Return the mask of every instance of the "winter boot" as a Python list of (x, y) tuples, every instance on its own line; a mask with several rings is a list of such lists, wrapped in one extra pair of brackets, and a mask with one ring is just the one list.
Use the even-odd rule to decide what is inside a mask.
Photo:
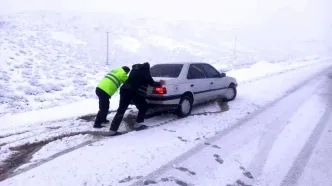
[(105, 127), (106, 126), (101, 125), (101, 123), (95, 121), (94, 124), (93, 128), (97, 128), (97, 129)]
[(106, 119), (106, 121), (105, 119), (102, 123), (106, 124), (110, 123), (110, 121)]
[(105, 126), (98, 124), (96, 124), (92, 127), (95, 128), (99, 128), (97, 129), (101, 128), (105, 127)]
[(131, 127), (132, 127), (132, 130), (139, 130), (146, 129), (148, 126), (135, 122)]
[(147, 126), (145, 125), (143, 125), (134, 121), (130, 121), (132, 122), (126, 122), (126, 129), (129, 130), (139, 130), (147, 128)]

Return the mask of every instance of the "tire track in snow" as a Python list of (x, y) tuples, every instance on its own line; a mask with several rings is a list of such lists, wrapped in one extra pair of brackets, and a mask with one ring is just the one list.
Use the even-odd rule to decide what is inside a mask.
[[(320, 87), (324, 87), (327, 83), (324, 79), (317, 82), (313, 81), (316, 85), (308, 84), (305, 90), (301, 90), (301, 92), (305, 92), (302, 95), (296, 94), (292, 97), (288, 97), (289, 100), (281, 100), (287, 103), (287, 102), (292, 101), (292, 104), (287, 107), (280, 113), (276, 119), (269, 123), (264, 126), (264, 131), (260, 138), (260, 149), (256, 156), (253, 159), (247, 169), (251, 170), (250, 173), (256, 177), (260, 177), (262, 169), (265, 164), (273, 146), (278, 138), (278, 136), (285, 128), (288, 124), (289, 119), (297, 113), (301, 107), (305, 104), (307, 99), (315, 95)], [(249, 180), (247, 175), (243, 174), (237, 181), (241, 180), (240, 181), (250, 185), (252, 185), (256, 180), (249, 178)]]
[[(295, 184), (301, 173), (305, 167), (305, 163), (308, 161), (309, 155), (313, 149), (318, 139), (321, 134), (321, 131), (326, 124), (328, 118), (329, 120), (329, 115), (331, 112), (332, 95), (325, 92), (331, 92), (332, 88), (331, 83), (332, 82), (330, 77), (332, 74), (331, 70), (327, 70), (329, 73), (326, 74), (327, 77), (324, 81), (320, 87), (315, 90), (314, 94), (320, 96), (324, 96), (328, 99), (325, 100), (331, 105), (327, 105), (327, 106), (319, 121), (308, 138), (306, 144), (304, 144), (300, 153), (287, 174), (281, 184), (282, 185), (290, 185)], [(266, 143), (261, 151), (259, 156), (254, 159), (257, 161), (252, 161), (251, 166), (250, 164), (249, 169), (253, 170), (253, 174), (257, 177), (259, 177), (265, 162), (268, 156), (269, 150), (272, 148), (273, 144), (277, 139), (277, 135), (285, 128), (287, 124), (284, 124), (284, 126), (279, 126), (280, 123), (286, 123), (284, 122), (279, 123), (271, 126), (270, 132), (266, 138), (261, 140)], [(248, 180), (250, 184), (254, 184), (254, 180)], [(246, 180), (244, 176), (242, 176), (242, 180)], [(306, 145), (310, 145), (309, 147)], [(319, 130), (319, 132), (316, 131)]]
[(320, 138), (324, 129), (331, 117), (331, 113), (332, 109), (328, 107), (327, 108), (324, 114), (317, 125), (299, 154), (293, 164), (291, 168), (285, 177), (281, 184), (283, 186), (288, 186), (295, 185), (302, 174), (308, 162), (310, 157)]
[[(317, 86), (311, 86), (312, 84), (306, 86), (306, 89), (298, 90), (303, 92), (300, 99), (298, 94), (289, 95), (288, 99), (283, 99), (282, 102), (278, 102), (278, 106), (273, 107), (268, 110), (257, 117), (254, 118), (254, 120), (250, 121), (237, 130), (236, 130), (217, 141), (217, 145), (223, 147), (215, 151), (207, 150), (201, 154), (205, 154), (191, 159), (189, 161), (182, 164), (188, 166), (193, 165), (195, 161), (211, 153), (211, 154), (217, 163), (222, 164), (225, 162), (229, 164), (230, 159), (221, 159), (221, 156), (226, 156), (233, 153), (253, 140), (255, 141), (258, 133), (260, 133), (265, 126), (266, 125), (274, 126), (278, 126), (280, 119), (269, 123), (265, 123), (257, 124), (261, 118), (266, 118), (266, 116), (271, 116), (271, 118), (277, 118), (284, 115), (291, 114), (299, 107), (304, 103), (307, 98), (307, 95), (315, 91), (315, 87), (319, 86), (321, 82), (316, 83), (314, 82)], [(252, 172), (243, 169), (243, 178), (247, 179), (238, 179), (236, 183), (227, 185), (232, 186), (242, 183), (246, 185), (250, 185), (246, 180), (249, 178), (251, 181), (253, 176)], [(299, 98), (293, 105), (293, 103), (288, 107), (284, 110), (280, 110), (280, 105), (286, 105), (283, 103), (288, 103), (289, 101), (294, 99), (294, 97)], [(166, 175), (174, 175), (174, 171), (171, 170), (170, 172), (165, 172)], [(200, 170), (200, 166), (195, 166), (195, 170)], [(311, 92), (307, 91), (308, 87), (313, 90)], [(202, 167), (209, 167), (213, 164), (209, 164)], [(205, 145), (211, 145), (211, 143), (204, 142)], [(275, 113), (272, 115), (269, 113)], [(268, 135), (268, 133), (265, 134)]]
[[(59, 135), (64, 134), (69, 132), (67, 131), (78, 132), (89, 132), (100, 131), (100, 129), (93, 129), (91, 130), (93, 124), (94, 118), (97, 114), (90, 114), (82, 116), (71, 119), (68, 119), (58, 120), (50, 122), (44, 122), (40, 124), (36, 127), (29, 127), (29, 130), (25, 129), (15, 134), (13, 133), (8, 134), (7, 136), (5, 133), (2, 139), (0, 135), (0, 146), (8, 145), (11, 144), (25, 140), (29, 141), (29, 139), (35, 139), (37, 135), (38, 136), (42, 135), (43, 136), (47, 136), (44, 138), (50, 138)], [(108, 112), (110, 113), (109, 114), (115, 113), (117, 111), (113, 110), (112, 110)], [(129, 113), (133, 112), (132, 108), (128, 109)], [(8, 140), (8, 138), (15, 138), (12, 140)], [(73, 123), (70, 125), (65, 125), (69, 123)], [(109, 128), (109, 124), (105, 126)], [(92, 126), (87, 126), (87, 124), (89, 124)], [(28, 142), (24, 142), (22, 143), (26, 143)]]
[[(0, 176), (0, 181), (10, 178), (28, 171), (32, 169), (40, 166), (61, 156), (88, 145), (90, 145), (96, 142), (100, 141), (104, 139), (108, 139), (113, 138), (108, 136), (107, 135), (107, 131), (88, 131), (84, 132), (75, 132), (67, 134), (62, 134), (62, 136), (55, 136), (54, 138), (47, 140), (29, 144), (28, 145), (33, 146), (37, 144), (40, 144), (45, 145), (50, 142), (54, 141), (60, 138), (84, 134), (89, 134), (94, 136), (94, 139), (92, 140), (87, 141), (57, 153), (47, 158), (40, 160), (37, 162), (27, 166), (27, 167), (20, 169), (14, 172), (12, 171), (14, 170), (20, 166), (24, 165), (26, 162), (19, 164), (15, 165), (15, 167), (8, 170), (1, 175)], [(179, 120), (179, 119), (175, 118), (177, 119), (171, 119), (152, 125), (150, 125), (148, 130), (151, 128), (159, 127), (170, 123)], [(223, 112), (223, 110), (222, 110), (218, 111), (203, 112), (194, 114), (193, 114), (187, 117), (202, 115), (217, 114), (219, 114)], [(33, 153), (30, 153), (26, 156), (32, 157)], [(23, 146), (27, 145), (27, 144), (17, 147), (13, 147), (17, 149), (18, 149), (22, 146)], [(22, 159), (26, 159), (24, 153)], [(184, 119), (186, 118), (182, 118), (180, 119)], [(32, 152), (36, 152), (38, 151), (34, 151)], [(131, 131), (127, 132), (128, 133)], [(1, 170), (1, 165), (0, 168)]]
[[(59, 123), (64, 123), (70, 121), (68, 122), (74, 121), (85, 120), (92, 121), (92, 118), (96, 116), (96, 114), (86, 114), (86, 115), (74, 117), (71, 117), (57, 120), (42, 122), (33, 124), (27, 127), (21, 126), (23, 127), (17, 128), (19, 129), (15, 128), (4, 129), (0, 131), (0, 139), (13, 136), (17, 136), (26, 133), (33, 132), (36, 130), (42, 130), (46, 128), (50, 129), (59, 127), (63, 127), (63, 125), (59, 125)], [(116, 113), (116, 110), (111, 110), (107, 113), (109, 114)], [(130, 108), (126, 111), (132, 112), (134, 111)], [(8, 131), (13, 131), (11, 130), (15, 130), (15, 132), (5, 132)], [(34, 133), (34, 135), (43, 133), (41, 132), (39, 133)]]
[[(31, 125), (27, 127), (22, 126), (19, 129), (15, 128), (4, 129), (1, 131), (0, 138), (3, 137), (7, 137), (21, 134), (25, 132), (30, 132), (34, 130), (43, 129), (49, 126), (51, 127), (55, 126), (52, 124), (57, 124), (58, 126), (60, 122), (61, 123), (68, 121), (72, 121), (91, 117), (95, 116), (97, 114), (89, 114), (85, 115), (76, 117), (72, 117), (63, 119), (50, 121), (37, 123)], [(112, 110), (107, 113), (109, 114), (117, 112), (114, 110)], [(5, 132), (10, 130), (15, 130), (15, 132), (9, 132), (7, 133)]]
[[(92, 123), (90, 127), (85, 124), (90, 124), (88, 120), (93, 120), (94, 115), (86, 115), (84, 116), (79, 117), (76, 119), (70, 120), (64, 123), (64, 125), (57, 123), (52, 122), (51, 125), (44, 126), (42, 127), (38, 127), (29, 131), (24, 131), (24, 133), (22, 133), (15, 135), (11, 135), (6, 138), (0, 139), (0, 146), (5, 146), (16, 147), (12, 144), (18, 143), (17, 147), (18, 146), (26, 144), (36, 140), (36, 136), (38, 136), (42, 137), (43, 142), (44, 141), (57, 136), (68, 133), (79, 132), (83, 133), (100, 131), (100, 129), (91, 129), (92, 125)], [(206, 115), (210, 113), (208, 112), (200, 112), (202, 113), (191, 114), (194, 115)], [(150, 115), (146, 117), (148, 118), (146, 119), (152, 118), (150, 117), (155, 115), (150, 113)], [(70, 125), (65, 125), (68, 123), (74, 123)], [(15, 138), (12, 140), (7, 138)], [(109, 124), (104, 127), (109, 127)], [(85, 121), (80, 121), (78, 120), (87, 120)], [(219, 111), (215, 112), (219, 114)], [(166, 120), (167, 123), (170, 120)], [(129, 113), (127, 116), (131, 115)], [(220, 108), (222, 107), (219, 104)], [(207, 105), (206, 103), (205, 106)]]
[[(54, 122), (42, 123), (43, 126), (39, 126), (16, 134), (12, 134), (0, 139), (0, 146), (10, 145), (15, 143), (19, 143), (19, 145), (29, 143), (29, 141), (35, 141), (36, 136), (43, 136), (43, 141), (53, 137), (70, 132), (87, 132), (100, 131), (100, 129), (91, 129), (92, 125), (90, 122), (93, 122), (95, 114), (90, 114), (88, 115), (81, 116), (74, 119), (66, 120), (62, 121), (62, 124), (58, 122)], [(156, 115), (153, 111), (152, 113), (149, 113), (146, 119), (148, 119)], [(191, 114), (194, 115), (205, 115), (210, 114), (207, 112), (200, 112), (202, 113)], [(199, 105), (200, 106), (205, 106), (212, 103), (208, 102), (210, 103)], [(130, 113), (129, 112), (128, 117), (133, 111), (129, 109)], [(116, 111), (111, 111), (108, 113), (113, 113)], [(222, 108), (219, 104), (220, 109), (226, 109)], [(105, 128), (109, 127), (108, 123)], [(87, 124), (91, 124), (91, 126), (87, 126)], [(67, 123), (74, 123), (70, 125)], [(9, 138), (14, 138), (12, 140)], [(156, 113), (159, 114), (159, 112)]]
[[(91, 129), (92, 125), (88, 129), (86, 124), (90, 124), (89, 121), (85, 121), (81, 122), (80, 120), (92, 120), (93, 118), (96, 114), (90, 114), (82, 116), (71, 119), (68, 119), (58, 120), (50, 122), (44, 122), (39, 124), (38, 126), (34, 125), (33, 127), (29, 127), (29, 129), (24, 129), (20, 132), (15, 133), (17, 134), (12, 133), (12, 132), (7, 135), (5, 133), (3, 138), (0, 137), (0, 142), (1, 146), (7, 145), (22, 141), (24, 140), (29, 141), (30, 138), (35, 139), (37, 135), (38, 136), (43, 135), (41, 136), (46, 136), (45, 139), (66, 133), (68, 133), (68, 131), (77, 132), (86, 132), (101, 131), (97, 129)], [(116, 112), (117, 111), (111, 110), (113, 111), (109, 111), (109, 114)], [(15, 138), (11, 141), (10, 138)], [(26, 143), (28, 142), (22, 142), (24, 143), (22, 144)], [(127, 110), (131, 111), (130, 109)], [(70, 125), (67, 124), (69, 123)], [(82, 125), (79, 124), (84, 124)]]
[(0, 139), (9, 137), (22, 134), (29, 132), (28, 130), (24, 130), (26, 131), (16, 132), (4, 134), (0, 136)]
[[(325, 74), (332, 69), (330, 66), (329, 68), (325, 69), (313, 74), (311, 76), (292, 88), (284, 95), (278, 98), (266, 105), (262, 107), (258, 110), (245, 117), (239, 121), (234, 125), (222, 131), (217, 132), (216, 135), (213, 136), (207, 139), (205, 142), (212, 144), (220, 139), (238, 128), (249, 121), (253, 120), (254, 118), (262, 113), (269, 108), (276, 105), (277, 103), (296, 91), (297, 90), (303, 87), (309, 83), (315, 80), (317, 76), (321, 74)], [(131, 184), (130, 186), (143, 186), (144, 184), (144, 180), (154, 180), (158, 178), (158, 176), (162, 175), (168, 170), (172, 169), (174, 164), (175, 165), (176, 165), (186, 160), (192, 156), (196, 154), (208, 146), (206, 146), (203, 141), (203, 143), (197, 145), (181, 155), (172, 160), (166, 164), (155, 170), (146, 176), (139, 180)]]
[(16, 151), (0, 165), (0, 181), (2, 181), (8, 178), (8, 175), (11, 175), (15, 170), (15, 169), (29, 161), (32, 157), (34, 153), (35, 153), (39, 150), (45, 145), (51, 142), (67, 137), (71, 137), (76, 135), (80, 135), (83, 133), (67, 133), (69, 134), (65, 134), (51, 138), (46, 140), (40, 141), (33, 143), (29, 143), (14, 147), (8, 149), (14, 151)]
[[(55, 131), (49, 131), (53, 129), (41, 128), (39, 129), (34, 130), (36, 131), (28, 131), (14, 135), (11, 135), (6, 137), (1, 140), (0, 141), (2, 141), (2, 144), (9, 145), (7, 144), (11, 144), (28, 139), (33, 137), (38, 136), (42, 134), (46, 134), (54, 132)], [(13, 138), (15, 139), (10, 139)], [(53, 130), (55, 130), (54, 128)]]
[(20, 146), (31, 142), (36, 140), (37, 137), (41, 137), (43, 138), (39, 140), (42, 141), (44, 141), (57, 136), (62, 136), (60, 135), (72, 132), (82, 132), (80, 133), (89, 132), (95, 132), (92, 130), (86, 129), (86, 126), (81, 126), (83, 127), (77, 126), (69, 126), (71, 127), (57, 128), (53, 129), (43, 128), (39, 129), (38, 132), (32, 132), (34, 131), (26, 132), (25, 135), (11, 136), (16, 138), (13, 140), (9, 140), (5, 138), (3, 141), (4, 141), (3, 146), (10, 146), (11, 148), (16, 146)]

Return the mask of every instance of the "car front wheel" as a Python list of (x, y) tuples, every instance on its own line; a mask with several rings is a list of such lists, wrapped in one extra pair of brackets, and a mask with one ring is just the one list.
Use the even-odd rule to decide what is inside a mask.
[(225, 101), (229, 102), (227, 101), (232, 101), (236, 98), (237, 94), (237, 90), (235, 86), (234, 85), (230, 85), (228, 88), (227, 93), (225, 100)]
[(182, 97), (179, 104), (177, 111), (177, 115), (180, 117), (186, 117), (190, 115), (192, 110), (193, 102), (193, 100), (188, 96), (186, 95)]

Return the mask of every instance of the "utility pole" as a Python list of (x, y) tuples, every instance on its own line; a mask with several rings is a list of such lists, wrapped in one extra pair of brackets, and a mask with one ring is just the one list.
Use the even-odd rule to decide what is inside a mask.
[(108, 66), (109, 54), (109, 32), (106, 32), (107, 37), (107, 41), (106, 45), (107, 43), (106, 48), (106, 63)]
[(236, 53), (237, 47), (236, 49), (237, 45), (237, 40), (238, 36), (236, 34), (235, 38), (234, 49), (234, 60), (236, 57)]

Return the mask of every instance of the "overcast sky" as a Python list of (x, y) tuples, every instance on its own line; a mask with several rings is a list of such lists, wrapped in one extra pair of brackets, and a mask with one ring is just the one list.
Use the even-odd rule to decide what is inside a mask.
[(162, 17), (172, 19), (189, 19), (212, 20), (219, 20), (232, 22), (237, 21), (246, 21), (264, 17), (268, 17), (271, 13), (275, 12), (282, 8), (288, 8), (295, 12), (308, 12), (321, 14), (323, 12), (328, 11), (328, 4), (326, 4), (332, 0), (203, 0), (122, 0), (0, 0), (0, 12), (5, 13), (29, 10), (33, 10), (76, 11), (101, 12), (118, 12), (136, 14), (151, 16)]
[(332, 0), (0, 0), (0, 13), (7, 14), (22, 11), (33, 11), (37, 10), (52, 11), (71, 11), (94, 12), (118, 12), (128, 14), (145, 16), (161, 18), (173, 20), (181, 19), (200, 20), (205, 20), (216, 21), (225, 25), (239, 25), (239, 27), (246, 25), (264, 24), (277, 22), (281, 23), (286, 22), (293, 24), (295, 29), (299, 25), (306, 25), (306, 30), (312, 30), (318, 34), (327, 34), (332, 32), (332, 12), (330, 9), (332, 6)]

